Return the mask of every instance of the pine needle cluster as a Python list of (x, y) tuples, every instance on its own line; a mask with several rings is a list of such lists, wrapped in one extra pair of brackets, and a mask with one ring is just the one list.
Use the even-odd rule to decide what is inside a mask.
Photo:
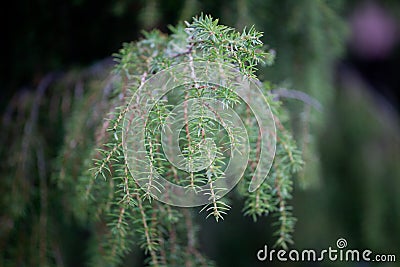
[[(302, 168), (303, 162), (287, 122), (284, 108), (272, 97), (270, 84), (266, 82), (259, 84), (272, 111), (276, 126), (276, 154), (268, 179), (254, 192), (247, 191), (260, 156), (260, 132), (248, 107), (241, 105), (238, 96), (228, 89), (209, 84), (194, 84), (176, 88), (168, 100), (159, 102), (150, 113), (146, 123), (145, 138), (146, 159), (151, 165), (146, 176), (148, 188), (144, 188), (132, 174), (123, 150), (123, 121), (129, 110), (129, 101), (138, 89), (155, 74), (176, 64), (203, 61), (222, 62), (232, 65), (248, 78), (256, 78), (258, 66), (273, 63), (275, 53), (267, 50), (261, 41), (262, 33), (251, 27), (240, 32), (221, 24), (210, 16), (201, 15), (190, 22), (170, 28), (171, 34), (167, 35), (156, 30), (143, 33), (144, 37), (140, 41), (127, 43), (114, 56), (116, 63), (106, 81), (99, 79), (109, 68), (92, 69), (86, 73), (61, 75), (62, 83), (54, 82), (51, 75), (42, 90), (27, 99), (26, 105), (12, 106), (7, 116), (16, 121), (10, 131), (2, 132), (2, 140), (12, 140), (9, 151), (19, 151), (1, 163), (6, 176), (1, 180), (2, 208), (0, 246), (2, 266), (7, 266), (10, 258), (30, 259), (29, 266), (62, 266), (62, 257), (58, 241), (64, 237), (65, 231), (71, 224), (90, 229), (90, 264), (94, 266), (118, 266), (123, 263), (127, 254), (139, 249), (143, 251), (146, 263), (150, 266), (214, 266), (213, 262), (200, 252), (197, 236), (198, 230), (193, 209), (172, 207), (154, 199), (150, 189), (157, 190), (158, 183), (151, 183), (156, 172), (174, 183), (184, 186), (189, 190), (195, 190), (207, 184), (210, 203), (203, 207), (204, 217), (214, 217), (218, 222), (229, 212), (232, 193), (244, 200), (243, 214), (254, 219), (271, 214), (276, 217), (276, 245), (284, 248), (293, 243), (292, 236), (296, 220), (293, 215), (290, 203), (293, 187), (293, 176)], [(228, 107), (237, 107), (245, 121), (251, 147), (249, 163), (237, 188), (226, 196), (223, 188), (214, 186), (216, 181), (223, 178), (223, 171), (232, 152), (229, 147), (236, 129), (211, 120), (201, 114), (203, 108), (192, 108), (199, 113), (196, 120), (187, 121), (179, 137), (179, 145), (185, 158), (195, 165), (196, 159), (209, 153), (213, 159), (205, 170), (182, 171), (167, 161), (161, 143), (161, 128), (174, 106), (181, 101), (207, 96), (220, 100)], [(38, 256), (33, 251), (25, 251), (17, 246), (21, 240), (28, 240), (38, 245), (40, 252)], [(203, 141), (209, 138), (218, 140), (213, 146)], [(18, 233), (39, 232), (38, 236)], [(6, 155), (5, 146), (1, 146), (1, 155)], [(28, 220), (33, 222), (28, 225), (23, 224)], [(13, 203), (9, 207), (3, 203)]]

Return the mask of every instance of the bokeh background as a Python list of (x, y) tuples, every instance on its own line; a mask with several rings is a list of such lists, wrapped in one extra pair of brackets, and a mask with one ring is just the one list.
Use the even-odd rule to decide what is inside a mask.
[[(395, 254), (398, 262), (381, 266), (400, 266), (400, 36), (400, 2), (393, 0), (374, 1), (284, 0), (231, 0), (215, 1), (183, 0), (129, 0), (107, 1), (80, 0), (64, 1), (37, 0), (37, 1), (9, 1), (3, 5), (2, 61), (0, 73), (2, 132), (12, 125), (10, 112), (23, 103), (26, 95), (35, 93), (49, 74), (54, 75), (109, 69), (112, 63), (111, 55), (119, 50), (121, 43), (139, 39), (142, 31), (156, 28), (168, 34), (168, 27), (202, 12), (220, 19), (221, 23), (241, 29), (249, 24), (264, 32), (264, 42), (277, 53), (277, 58), (274, 66), (260, 69), (259, 77), (277, 85), (278, 90), (291, 89), (304, 92), (318, 101), (322, 108), (316, 108), (296, 99), (280, 98), (290, 111), (296, 136), (306, 158), (306, 167), (295, 180), (296, 187), (293, 199), (294, 213), (298, 220), (292, 248), (313, 248), (318, 250), (334, 247), (338, 238), (346, 238), (349, 248), (370, 249), (376, 253)], [(220, 266), (375, 266), (374, 263), (300, 263), (258, 262), (256, 252), (265, 245), (272, 246), (274, 241), (270, 217), (253, 223), (251, 218), (241, 216), (242, 202), (232, 203), (233, 209), (222, 224), (200, 218), (201, 225), (200, 238), (203, 251)], [(64, 230), (70, 238), (65, 245), (68, 257), (65, 261), (65, 266), (85, 266), (85, 243), (88, 233), (85, 229), (70, 226)], [(4, 207), (16, 204), (2, 197), (0, 216), (0, 255), (10, 241), (10, 235), (20, 236), (14, 229), (25, 229), (11, 220)], [(2, 142), (1, 157), (8, 157), (6, 142)], [(99, 71), (99, 79), (105, 79), (106, 72)], [(3, 167), (0, 171), (0, 179), (5, 171)], [(0, 192), (6, 194), (4, 186)]]

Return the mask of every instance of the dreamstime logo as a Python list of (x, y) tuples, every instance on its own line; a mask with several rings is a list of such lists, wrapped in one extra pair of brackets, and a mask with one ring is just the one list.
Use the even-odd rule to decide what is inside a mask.
[[(168, 98), (168, 93), (174, 90), (187, 90), (188, 86), (200, 90), (202, 84), (216, 88), (225, 88), (236, 94), (251, 112), (260, 134), (260, 146), (257, 165), (248, 190), (251, 192), (257, 189), (265, 179), (271, 167), (275, 153), (276, 139), (276, 131), (273, 116), (265, 96), (257, 85), (258, 81), (246, 77), (233, 67), (224, 64), (208, 62), (192, 62), (177, 65), (157, 73), (139, 87), (128, 104), (128, 110), (125, 115), (123, 125), (123, 147), (128, 167), (137, 183), (147, 192), (160, 201), (176, 206), (187, 207), (199, 206), (210, 203), (210, 199), (206, 189), (207, 185), (198, 186), (198, 190), (190, 190), (186, 187), (175, 184), (168, 180), (155, 170), (151, 159), (148, 155), (149, 146), (146, 142), (146, 134), (145, 129), (151, 124), (149, 117), (152, 110)], [(214, 183), (215, 188), (226, 188), (218, 197), (219, 198), (226, 194), (237, 184), (244, 173), (249, 159), (250, 142), (246, 129), (246, 124), (239, 113), (219, 97), (203, 96), (196, 98), (183, 98), (183, 101), (175, 103), (173, 108), (165, 118), (165, 122), (154, 131), (160, 131), (162, 149), (167, 161), (176, 168), (187, 173), (201, 171), (208, 168), (216, 156), (216, 146), (213, 139), (205, 138), (198, 148), (200, 155), (195, 160), (189, 161), (182, 151), (179, 142), (179, 137), (185, 126), (185, 122), (206, 118), (217, 122), (230, 134), (231, 151), (229, 161), (223, 172), (224, 179), (217, 179)]]
[(347, 240), (343, 238), (339, 238), (336, 243), (337, 248), (341, 249), (347, 247)]
[(354, 249), (346, 249), (347, 245), (347, 240), (343, 238), (339, 238), (336, 242), (336, 248), (329, 247), (320, 251), (313, 249), (296, 250), (296, 249), (287, 251), (282, 249), (278, 250), (272, 249), (269, 250), (266, 244), (263, 249), (260, 249), (257, 253), (257, 259), (261, 261), (272, 261), (276, 260), (284, 262), (288, 261), (299, 262), (312, 262), (328, 260), (333, 261), (358, 262), (362, 261), (367, 262), (396, 262), (396, 255), (392, 254), (375, 254), (369, 249), (360, 250)]

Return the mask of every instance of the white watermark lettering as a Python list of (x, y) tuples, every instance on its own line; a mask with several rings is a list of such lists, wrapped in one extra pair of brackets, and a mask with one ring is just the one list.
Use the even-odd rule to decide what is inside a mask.
[(267, 245), (263, 245), (265, 246), (257, 252), (257, 259), (260, 261), (267, 261), (271, 262), (275, 260), (283, 262), (289, 261), (296, 262), (318, 262), (327, 260), (333, 262), (337, 261), (344, 262), (396, 262), (396, 255), (392, 254), (375, 254), (369, 249), (360, 250), (356, 249), (346, 249), (347, 245), (347, 240), (343, 238), (339, 238), (336, 243), (336, 248), (331, 247), (318, 251), (314, 249), (307, 249), (299, 250), (293, 249), (288, 251), (283, 249), (277, 250), (273, 249), (269, 250)]

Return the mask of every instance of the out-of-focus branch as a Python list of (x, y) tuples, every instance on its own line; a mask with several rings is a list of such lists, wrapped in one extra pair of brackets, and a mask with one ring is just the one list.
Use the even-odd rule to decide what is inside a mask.
[(283, 88), (279, 88), (271, 91), (271, 92), (274, 96), (275, 94), (277, 99), (282, 98), (280, 97), (296, 99), (301, 101), (308, 105), (313, 107), (320, 112), (322, 112), (323, 108), (321, 104), (318, 100), (303, 92), (296, 90), (289, 89)]

